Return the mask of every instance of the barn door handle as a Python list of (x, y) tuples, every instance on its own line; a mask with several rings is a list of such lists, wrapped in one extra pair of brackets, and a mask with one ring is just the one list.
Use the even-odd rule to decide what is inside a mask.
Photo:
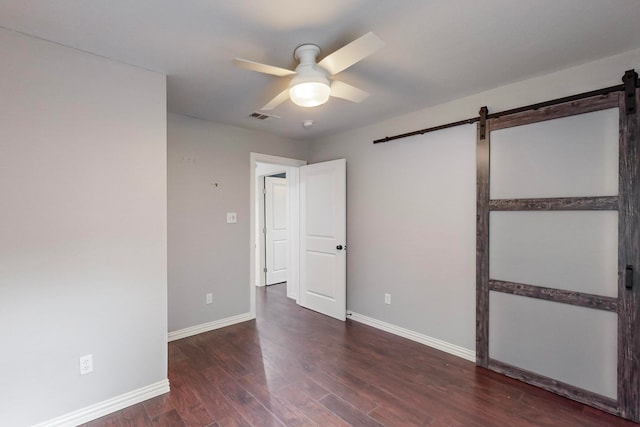
[(633, 288), (633, 268), (631, 265), (627, 265), (625, 269), (625, 286), (628, 290)]

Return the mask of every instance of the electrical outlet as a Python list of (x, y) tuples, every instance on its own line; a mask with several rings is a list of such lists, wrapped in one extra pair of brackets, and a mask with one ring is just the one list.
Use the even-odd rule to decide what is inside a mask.
[(92, 372), (93, 371), (93, 367), (92, 354), (90, 354), (80, 357), (80, 375), (84, 375)]
[(212, 304), (213, 300), (213, 298), (212, 293), (207, 293), (206, 296), (206, 304)]
[(384, 300), (385, 304), (391, 304), (391, 295), (389, 293), (385, 293), (384, 298)]
[(237, 223), (237, 213), (235, 212), (227, 212), (227, 223)]

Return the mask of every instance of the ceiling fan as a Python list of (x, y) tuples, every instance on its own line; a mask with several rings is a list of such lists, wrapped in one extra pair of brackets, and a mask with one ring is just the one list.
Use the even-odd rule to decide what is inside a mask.
[(380, 49), (384, 44), (380, 38), (371, 32), (369, 32), (327, 56), (317, 63), (317, 58), (321, 49), (315, 44), (305, 44), (295, 48), (294, 57), (300, 62), (295, 70), (291, 70), (238, 58), (233, 59), (233, 64), (239, 67), (280, 77), (293, 76), (288, 87), (259, 110), (271, 110), (290, 98), (296, 104), (303, 107), (313, 107), (326, 103), (330, 96), (339, 98), (354, 102), (361, 102), (369, 96), (367, 92), (343, 82), (333, 79), (333, 76), (355, 64)]

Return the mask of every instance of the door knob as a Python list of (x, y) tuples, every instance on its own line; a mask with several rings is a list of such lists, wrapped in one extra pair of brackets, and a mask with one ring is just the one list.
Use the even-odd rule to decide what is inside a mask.
[(342, 250), (343, 248), (343, 246), (341, 245), (337, 245), (336, 248), (338, 250)]

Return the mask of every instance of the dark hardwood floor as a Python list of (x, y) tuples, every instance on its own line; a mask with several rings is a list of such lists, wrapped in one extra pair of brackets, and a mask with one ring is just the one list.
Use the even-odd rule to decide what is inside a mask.
[(87, 427), (124, 426), (334, 426), (585, 426), (637, 426), (632, 423), (483, 369), (467, 361), (352, 321), (340, 322), (299, 307), (285, 296), (284, 284), (258, 289), (257, 320), (240, 324), (169, 343), (169, 374), (171, 392), (86, 424)]

